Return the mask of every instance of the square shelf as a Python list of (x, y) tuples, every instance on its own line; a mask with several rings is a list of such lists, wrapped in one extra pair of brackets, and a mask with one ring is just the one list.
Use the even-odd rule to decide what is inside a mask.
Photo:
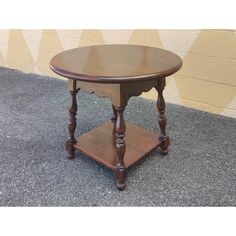
[[(116, 165), (117, 161), (116, 149), (114, 135), (114, 124), (110, 121), (108, 121), (88, 132), (89, 133), (84, 134), (77, 139), (77, 142), (74, 147), (93, 159), (113, 170), (115, 170)], [(134, 165), (143, 158), (149, 154), (156, 148), (160, 145), (159, 134), (154, 133), (145, 129), (132, 124), (126, 123), (126, 131), (125, 135), (126, 143), (126, 150), (124, 160), (126, 168), (132, 167)]]

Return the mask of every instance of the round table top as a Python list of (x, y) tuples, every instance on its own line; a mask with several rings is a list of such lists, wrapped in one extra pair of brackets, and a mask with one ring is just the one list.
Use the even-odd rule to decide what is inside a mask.
[(81, 81), (107, 83), (118, 83), (131, 82), (144, 81), (171, 75), (180, 69), (182, 65), (182, 61), (179, 56), (167, 50), (151, 47), (136, 45), (114, 44), (104, 44), (106, 45), (101, 45), (82, 47), (61, 52), (52, 58), (50, 62), (50, 68), (56, 73), (66, 78), (79, 80)]

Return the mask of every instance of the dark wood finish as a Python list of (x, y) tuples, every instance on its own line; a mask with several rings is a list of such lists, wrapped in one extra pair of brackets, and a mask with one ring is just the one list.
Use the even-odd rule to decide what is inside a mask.
[[(74, 147), (93, 159), (106, 166), (116, 172), (117, 158), (117, 153), (116, 142), (114, 142), (113, 128), (114, 124), (110, 121), (107, 121), (101, 125), (77, 138), (77, 141)], [(140, 160), (144, 158), (156, 148), (160, 145), (159, 134), (154, 133), (145, 129), (132, 124), (126, 122), (126, 150), (124, 156), (124, 164), (127, 170), (137, 164)], [(136, 138), (141, 137), (143, 138)]]
[(116, 123), (117, 117), (117, 112), (114, 105), (112, 103), (113, 117), (111, 119), (112, 122), (115, 123)]
[(69, 159), (73, 159), (74, 157), (74, 152), (75, 150), (73, 145), (76, 143), (76, 140), (74, 136), (75, 131), (77, 123), (76, 122), (77, 104), (76, 95), (78, 91), (76, 88), (76, 82), (77, 81), (73, 80), (73, 85), (72, 90), (70, 90), (72, 101), (71, 100), (71, 105), (69, 109), (69, 121), (68, 125), (69, 137), (67, 141), (66, 142), (67, 158)]
[[(106, 97), (110, 99), (111, 99), (113, 106), (122, 107), (122, 106), (126, 106), (130, 97), (135, 96), (139, 96), (143, 92), (147, 92), (152, 89), (152, 88), (158, 84), (158, 80), (156, 79), (154, 80), (146, 81), (142, 81), (134, 83), (116, 84), (92, 83), (88, 82), (88, 83), (80, 81), (76, 81), (76, 89), (81, 89), (86, 92), (91, 94), (95, 94), (99, 97)], [(75, 80), (69, 80), (68, 82), (68, 86), (69, 90), (72, 90), (73, 86), (73, 81)]]
[(100, 45), (84, 47), (68, 50), (61, 53), (52, 58), (50, 64), (51, 69), (56, 73), (65, 77), (82, 81), (90, 82), (111, 83), (121, 83), (143, 81), (151, 80), (171, 75), (172, 74), (179, 70), (182, 65), (182, 61), (180, 57), (169, 51), (162, 49), (151, 47), (136, 45), (112, 44), (108, 44), (106, 45)]
[[(74, 150), (77, 149), (116, 172), (117, 182), (117, 188), (122, 191), (125, 187), (125, 181), (127, 169), (131, 167), (159, 146), (163, 154), (168, 154), (169, 138), (166, 133), (166, 126), (165, 103), (163, 95), (163, 90), (165, 86), (165, 77), (174, 73), (180, 69), (182, 65), (182, 61), (179, 56), (169, 51), (161, 49), (143, 46), (133, 45), (111, 45), (101, 45), (78, 48), (63, 52), (53, 57), (50, 63), (50, 68), (56, 73), (69, 79), (68, 85), (72, 98), (72, 103), (69, 110), (70, 116), (68, 128), (69, 130), (69, 138), (66, 144), (69, 159), (74, 158)], [(93, 93), (100, 97), (108, 97), (112, 102), (113, 116), (110, 121), (105, 123), (83, 135), (75, 141), (74, 133), (76, 128), (76, 113), (77, 109), (76, 94), (81, 89), (89, 93)], [(155, 134), (140, 127), (125, 123), (123, 115), (124, 109), (128, 103), (129, 98), (133, 96), (139, 96), (142, 92), (146, 92), (153, 88), (154, 86), (158, 92), (157, 107), (159, 114), (158, 119), (161, 135)]]
[(115, 107), (115, 109), (117, 116), (116, 122), (115, 131), (117, 158), (116, 170), (117, 182), (117, 187), (119, 190), (123, 190), (125, 187), (126, 168), (124, 162), (124, 157), (126, 149), (125, 138), (125, 133), (126, 129), (124, 117), (123, 118), (124, 107)]
[(165, 155), (168, 153), (169, 142), (169, 138), (166, 133), (166, 126), (167, 120), (165, 112), (165, 101), (163, 95), (163, 91), (166, 84), (166, 82), (165, 78), (162, 78), (158, 80), (158, 85), (154, 87), (157, 91), (158, 92), (157, 107), (159, 115), (158, 117), (158, 121), (161, 133), (160, 136), (161, 145), (160, 146), (161, 152), (164, 156)]

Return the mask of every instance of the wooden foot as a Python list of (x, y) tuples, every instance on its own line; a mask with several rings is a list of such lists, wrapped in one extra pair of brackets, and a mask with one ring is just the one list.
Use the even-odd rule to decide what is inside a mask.
[(115, 130), (115, 137), (116, 145), (117, 159), (116, 172), (117, 184), (117, 188), (120, 190), (124, 190), (126, 186), (125, 182), (126, 176), (126, 168), (124, 164), (124, 157), (126, 149), (125, 138), (125, 132), (126, 128), (124, 119), (123, 114), (125, 107), (115, 107), (115, 109), (117, 116)]
[(76, 95), (78, 92), (78, 88), (77, 91), (75, 85), (76, 81), (72, 81), (74, 82), (73, 86), (74, 90), (70, 90), (72, 101), (71, 100), (71, 105), (69, 109), (69, 121), (68, 125), (69, 137), (67, 141), (66, 142), (67, 158), (70, 159), (74, 159), (75, 156), (74, 153), (75, 152), (74, 145), (76, 142), (76, 138), (75, 140), (74, 133), (77, 125), (76, 120), (77, 106)]
[(125, 189), (126, 185), (125, 183), (126, 177), (126, 169), (123, 165), (117, 164), (116, 166), (116, 170), (117, 186), (118, 190), (122, 190), (121, 191)]
[(160, 153), (163, 155), (167, 155), (169, 151), (169, 147), (168, 149), (170, 142), (169, 143), (169, 138), (168, 135), (166, 139), (162, 139), (161, 141), (160, 148)]
[(158, 85), (154, 87), (157, 91), (158, 92), (157, 107), (159, 115), (158, 117), (158, 121), (161, 133), (159, 138), (161, 143), (160, 146), (160, 153), (164, 155), (168, 154), (169, 149), (169, 138), (167, 134), (166, 133), (166, 126), (167, 120), (165, 112), (165, 101), (163, 95), (163, 91), (166, 83), (165, 82), (165, 78), (161, 78), (160, 80), (159, 78)]

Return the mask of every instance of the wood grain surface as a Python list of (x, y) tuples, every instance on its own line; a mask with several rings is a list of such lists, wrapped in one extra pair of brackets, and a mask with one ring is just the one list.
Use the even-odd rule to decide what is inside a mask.
[(167, 50), (151, 47), (135, 45), (109, 44), (105, 45), (102, 45), (83, 47), (73, 49), (65, 51), (53, 57), (50, 63), (50, 66), (53, 71), (61, 76), (82, 81), (108, 83), (121, 83), (137, 81), (146, 81), (155, 78), (164, 77), (172, 74), (179, 70), (182, 65), (182, 61), (180, 57), (173, 53)]

